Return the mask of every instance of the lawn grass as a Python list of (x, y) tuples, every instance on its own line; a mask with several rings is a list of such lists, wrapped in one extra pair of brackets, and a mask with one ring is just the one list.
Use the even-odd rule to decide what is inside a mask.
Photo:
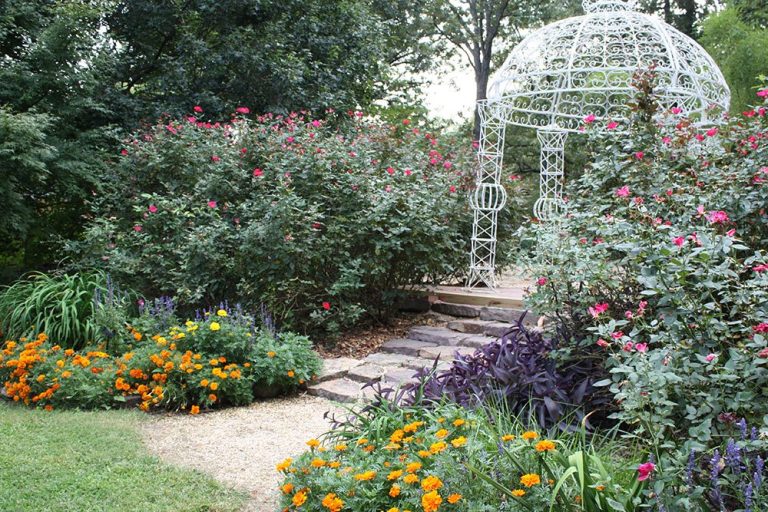
[(96, 412), (31, 410), (0, 402), (0, 512), (85, 511), (217, 511), (238, 511), (247, 498), (244, 494), (228, 489), (201, 473), (169, 466), (147, 453), (140, 440), (136, 426), (143, 419), (137, 411), (100, 411)]

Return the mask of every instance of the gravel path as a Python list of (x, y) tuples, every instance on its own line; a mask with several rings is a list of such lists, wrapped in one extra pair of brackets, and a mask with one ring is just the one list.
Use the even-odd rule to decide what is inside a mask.
[(196, 416), (184, 415), (171, 415), (155, 417), (142, 427), (145, 443), (150, 451), (170, 463), (203, 471), (224, 483), (249, 493), (252, 497), (244, 511), (253, 512), (277, 512), (279, 475), (274, 468), (277, 463), (288, 457), (295, 457), (306, 448), (305, 441), (329, 430), (330, 424), (322, 417), (327, 410), (338, 410), (334, 403), (324, 399), (305, 395), (296, 397), (257, 402), (247, 407), (226, 409)]

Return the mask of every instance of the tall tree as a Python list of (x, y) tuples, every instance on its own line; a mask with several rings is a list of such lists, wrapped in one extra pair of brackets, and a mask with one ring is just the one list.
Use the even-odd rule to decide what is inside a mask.
[(640, 0), (640, 4), (641, 8), (644, 12), (657, 14), (663, 18), (665, 22), (672, 25), (685, 34), (694, 38), (698, 38), (700, 22), (707, 16), (716, 9), (718, 4), (717, 0)]
[[(475, 97), (477, 101), (486, 99), (490, 77), (494, 64), (502, 60), (504, 55), (519, 41), (524, 30), (537, 25), (553, 17), (561, 16), (572, 9), (574, 2), (532, 2), (528, 0), (434, 0), (429, 4), (428, 11), (432, 19), (435, 33), (451, 44), (455, 49), (466, 57), (474, 73), (475, 85)], [(473, 135), (476, 140), (480, 134), (480, 122), (479, 111), (475, 109), (473, 128)]]

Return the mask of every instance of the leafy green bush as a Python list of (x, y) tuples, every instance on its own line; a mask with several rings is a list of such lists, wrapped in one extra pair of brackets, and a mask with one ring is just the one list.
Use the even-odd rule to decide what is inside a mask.
[(128, 295), (115, 289), (109, 277), (103, 272), (88, 271), (74, 274), (48, 274), (36, 273), (5, 288), (0, 293), (0, 330), (7, 340), (33, 336), (39, 332), (44, 332), (66, 348), (78, 348), (110, 340), (115, 334), (114, 329), (121, 329), (122, 325), (115, 327), (115, 320), (109, 320), (115, 315), (121, 318), (127, 317), (130, 300)]
[(94, 205), (94, 214), (83, 243), (72, 245), (87, 264), (99, 265), (148, 296), (172, 295), (185, 308), (226, 298), (252, 308), (264, 302), (285, 327), (311, 327), (333, 333), (356, 322), (363, 314), (385, 317), (401, 287), (451, 279), (465, 272), (471, 217), (465, 195), (472, 180), (474, 158), (469, 144), (423, 132), (405, 124), (391, 127), (354, 114), (334, 125), (301, 114), (260, 116), (251, 121), (239, 116), (224, 124), (201, 122), (202, 114), (181, 121), (162, 122), (129, 142)]
[(768, 383), (768, 339), (768, 256), (764, 249), (768, 235), (768, 148), (766, 144), (766, 109), (763, 105), (717, 128), (699, 129), (685, 118), (684, 110), (654, 113), (659, 124), (634, 123), (631, 134), (593, 138), (598, 151), (595, 163), (569, 188), (570, 211), (561, 224), (533, 226), (526, 233), (528, 246), (543, 248), (528, 261), (539, 282), (529, 299), (531, 307), (556, 319), (570, 331), (571, 342), (565, 354), (577, 358), (583, 347), (601, 347), (612, 378), (601, 384), (609, 386), (621, 410), (614, 417), (632, 426), (645, 440), (672, 447), (690, 436), (693, 443), (706, 443), (721, 429), (720, 415), (732, 415), (762, 422), (768, 406), (761, 398)]

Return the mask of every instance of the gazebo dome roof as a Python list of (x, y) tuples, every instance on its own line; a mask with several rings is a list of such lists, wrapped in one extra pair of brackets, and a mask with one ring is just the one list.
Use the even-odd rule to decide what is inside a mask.
[(679, 107), (689, 116), (707, 123), (706, 112), (712, 105), (727, 110), (730, 100), (730, 93), (722, 73), (707, 52), (693, 40), (656, 17), (634, 11), (633, 0), (583, 0), (585, 15), (566, 19), (546, 26), (528, 35), (512, 51), (499, 71), (492, 77), (487, 102), (506, 110), (506, 121), (516, 125), (538, 128), (549, 126), (568, 131), (578, 131), (585, 116), (592, 114), (599, 120), (620, 120), (628, 117), (627, 100), (635, 95), (632, 85), (633, 74), (639, 69), (647, 69), (654, 64), (657, 77), (656, 90), (663, 108)]

